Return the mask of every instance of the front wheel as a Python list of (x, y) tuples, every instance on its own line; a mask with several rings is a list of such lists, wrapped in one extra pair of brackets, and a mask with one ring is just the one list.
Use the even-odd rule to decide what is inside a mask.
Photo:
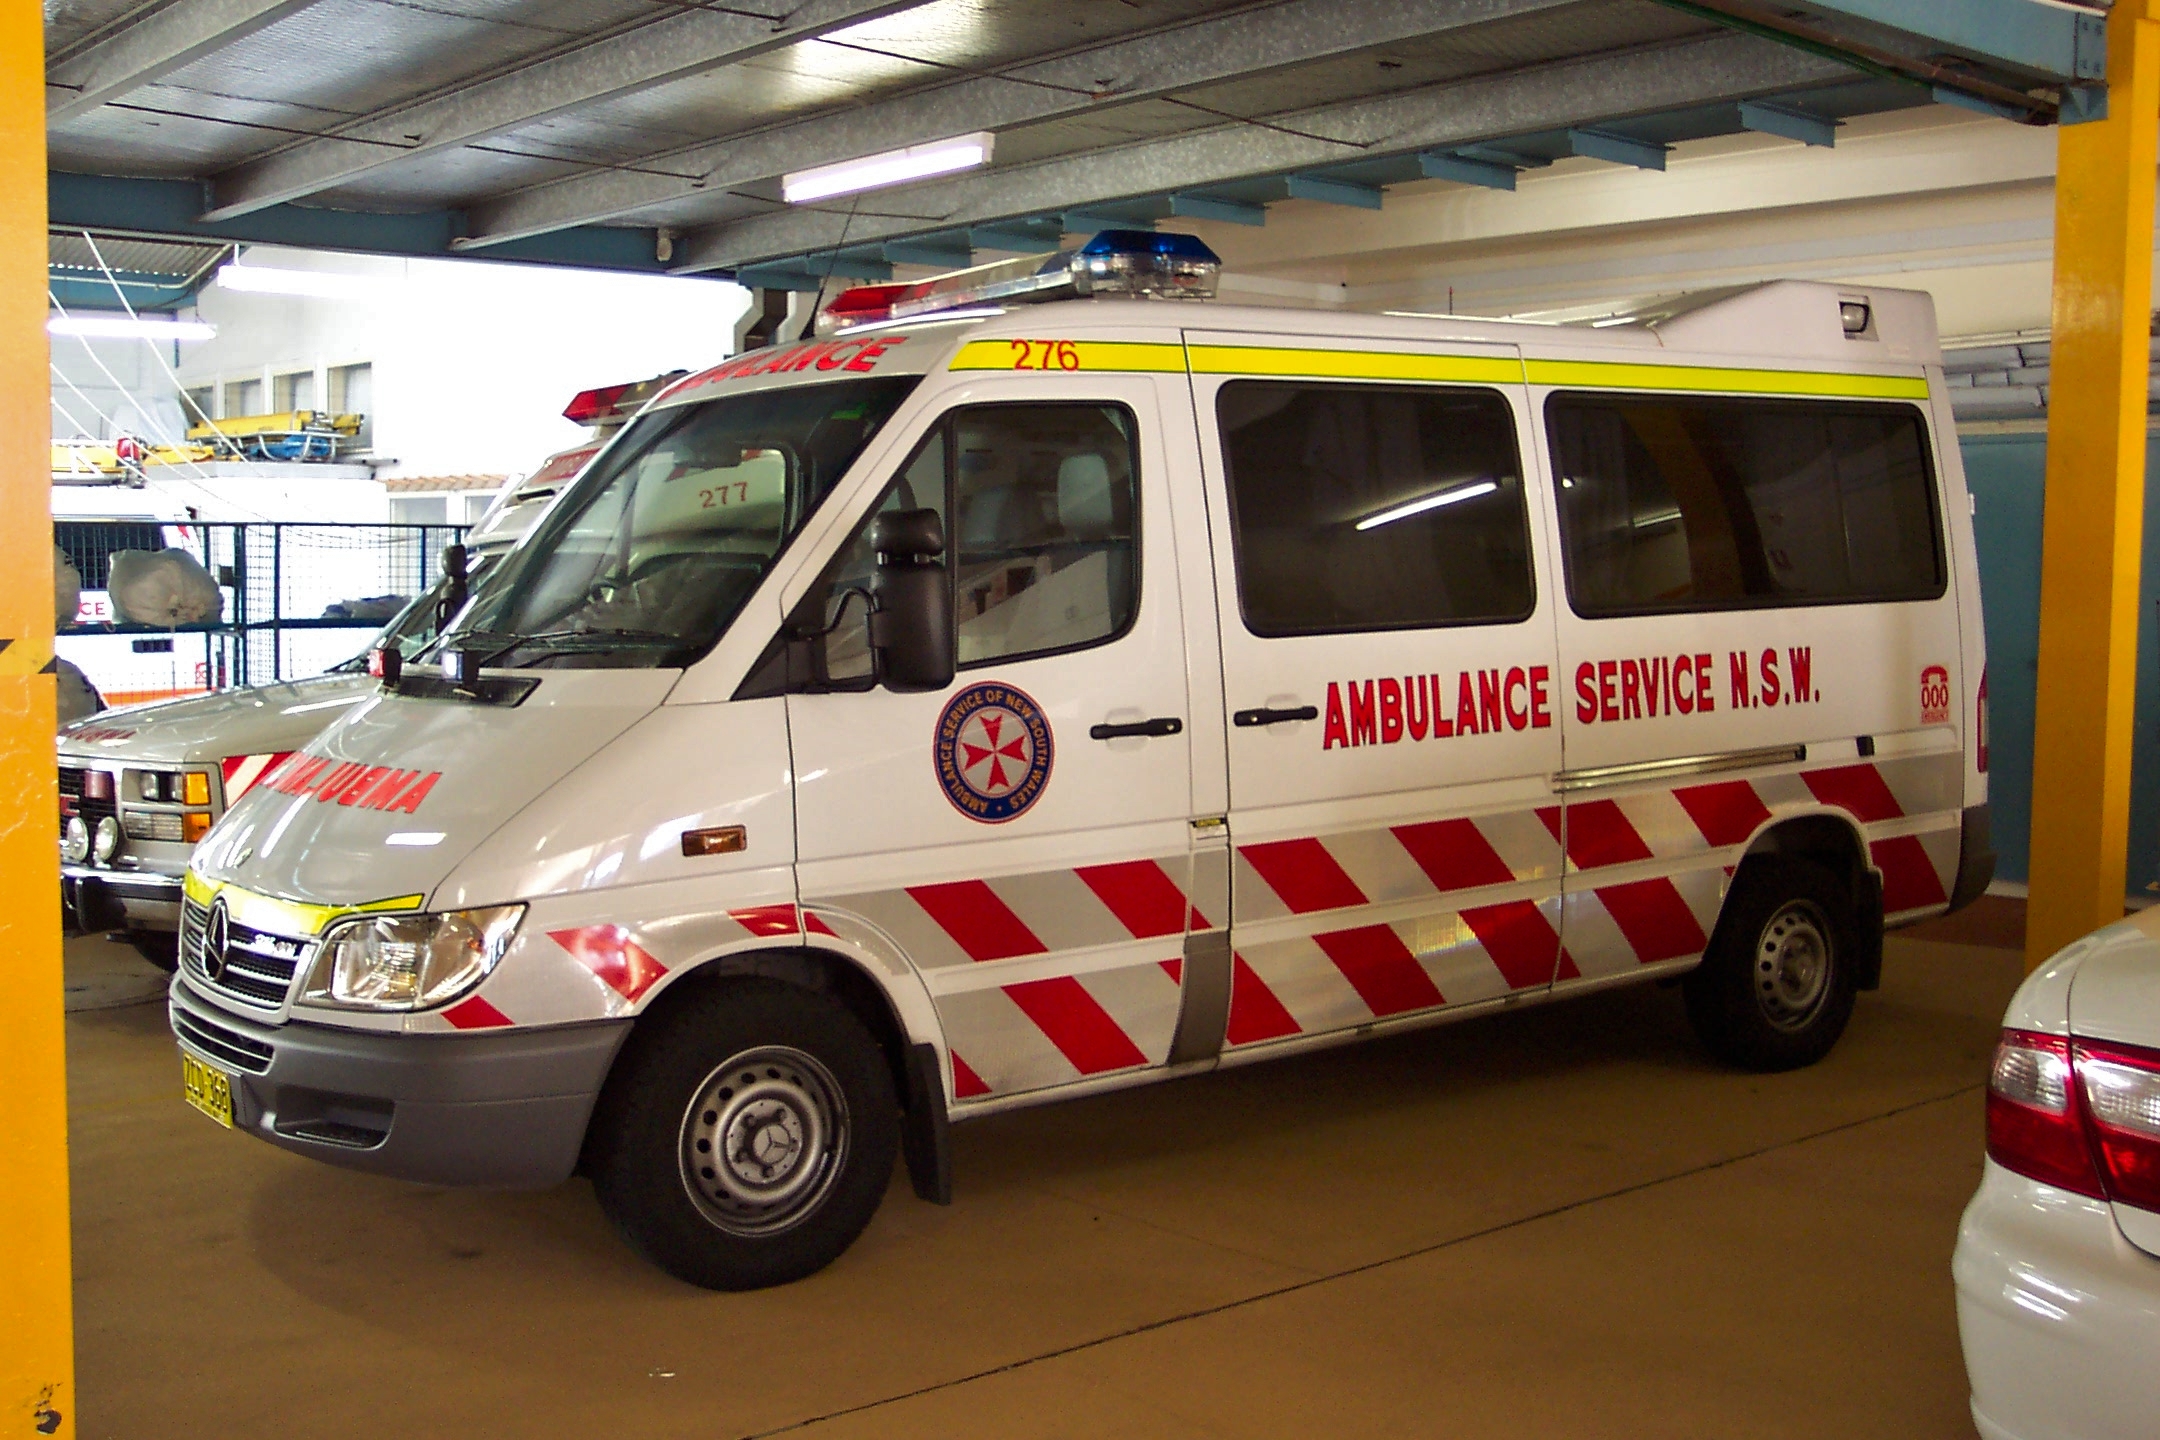
[(595, 1111), (590, 1155), (596, 1194), (603, 1211), (634, 1248), (674, 1276), (709, 1289), (747, 1290), (785, 1283), (821, 1270), (849, 1246), (870, 1220), (890, 1180), (898, 1147), (898, 1107), (886, 1058), (862, 1024), (839, 1004), (798, 986), (752, 978), (716, 983), (639, 1022)]
[(1821, 864), (1799, 858), (1763, 857), (1744, 863), (1730, 891), (1713, 942), (1701, 966), (1685, 977), (1682, 988), (1690, 1021), (1707, 1048), (1721, 1060), (1743, 1069), (1768, 1072), (1804, 1067), (1824, 1057), (1839, 1039), (1851, 1015), (1857, 987), (1854, 965), (1858, 944), (1849, 889)]

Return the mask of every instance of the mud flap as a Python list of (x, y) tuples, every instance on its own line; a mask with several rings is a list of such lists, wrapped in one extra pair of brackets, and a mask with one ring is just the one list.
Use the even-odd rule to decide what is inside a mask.
[(935, 1204), (951, 1205), (953, 1188), (949, 1117), (945, 1103), (942, 1066), (935, 1046), (925, 1043), (910, 1045), (907, 1057), (907, 1103), (903, 1123), (902, 1148), (912, 1187), (917, 1197)]

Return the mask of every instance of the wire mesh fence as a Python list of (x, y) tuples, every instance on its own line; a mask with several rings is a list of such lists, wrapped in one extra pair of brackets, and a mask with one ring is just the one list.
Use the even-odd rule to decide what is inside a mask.
[[(86, 519), (55, 522), (55, 542), (80, 575), (83, 596), (75, 624), (58, 628), (59, 654), (80, 666), (110, 704), (316, 675), (358, 654), (372, 635), (440, 577), (443, 551), (465, 533), (462, 525), (256, 522), (156, 523)], [(197, 620), (142, 623), (111, 592), (114, 554), (130, 551), (182, 551), (206, 572), (220, 603), (212, 606), (198, 576)]]

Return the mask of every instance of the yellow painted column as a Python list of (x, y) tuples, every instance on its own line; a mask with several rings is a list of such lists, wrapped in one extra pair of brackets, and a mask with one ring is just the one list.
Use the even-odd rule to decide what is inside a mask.
[(44, 670), (52, 654), (53, 611), (48, 439), (50, 430), (46, 281), (47, 257), (42, 8), (24, 0), (0, 5), (0, 578), (0, 782), (0, 1010), (7, 1036), (0, 1088), (0, 1437), (75, 1434), (66, 1105), (58, 899), (54, 681)]
[(2117, 0), (2108, 22), (2108, 119), (2059, 129), (2051, 357), (2026, 958), (2030, 969), (2082, 933), (2123, 917), (2144, 498), (2156, 162), (2160, 115), (2160, 0)]

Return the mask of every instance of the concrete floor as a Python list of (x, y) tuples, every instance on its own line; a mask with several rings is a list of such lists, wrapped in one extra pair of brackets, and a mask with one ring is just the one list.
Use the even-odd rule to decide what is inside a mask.
[[(1695, 1049), (1673, 991), (1633, 990), (959, 1127), (956, 1205), (929, 1207), (898, 1183), (863, 1239), (828, 1272), (786, 1289), (733, 1297), (693, 1290), (643, 1265), (614, 1239), (581, 1181), (541, 1195), (436, 1192), (330, 1169), (224, 1132), (185, 1108), (161, 1005), (87, 1009), (69, 1016), (81, 1434), (90, 1437), (590, 1436), (1342, 1436), (1971, 1437), (1948, 1271), (1956, 1220), (1980, 1172), (1983, 1071), (2021, 962), (2014, 950), (1894, 938), (1882, 992), (1863, 998), (1845, 1042), (1818, 1068), (1773, 1078), (1723, 1072)], [(127, 969), (101, 941), (70, 941), (71, 971)]]

